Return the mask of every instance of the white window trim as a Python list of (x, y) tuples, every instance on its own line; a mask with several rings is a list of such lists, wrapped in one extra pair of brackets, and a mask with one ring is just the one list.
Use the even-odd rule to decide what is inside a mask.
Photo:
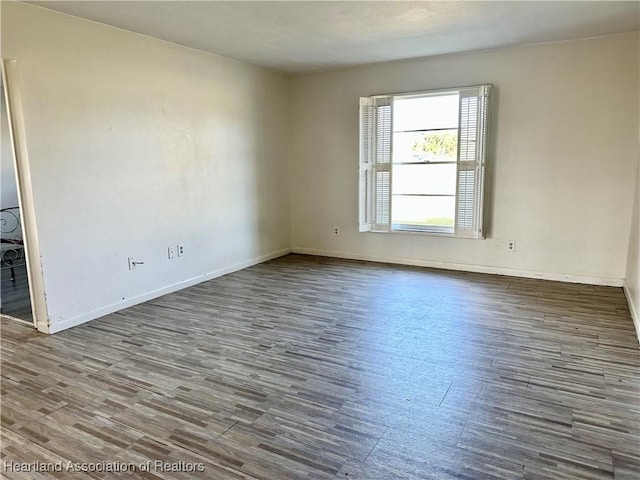
[[(359, 231), (364, 232), (387, 233), (398, 233), (480, 239), (485, 238), (484, 217), (484, 203), (491, 85), (479, 85), (364, 97), (360, 98), (360, 146)], [(391, 188), (393, 140), (387, 147), (386, 142), (380, 143), (384, 149), (383, 157), (391, 156), (389, 162), (381, 163), (378, 148), (378, 135), (389, 135), (386, 130), (379, 134), (377, 108), (381, 105), (391, 105), (391, 128), (391, 140), (393, 136), (392, 127), (393, 99), (442, 95), (459, 94), (458, 148), (456, 163), (456, 207), (453, 227), (437, 226), (417, 226), (391, 223), (393, 194)], [(376, 181), (383, 177), (375, 172), (388, 172), (381, 189)], [(461, 197), (461, 188), (468, 188), (466, 196)], [(383, 194), (383, 203), (375, 194)], [(379, 208), (386, 210), (380, 215)], [(467, 144), (464, 149), (463, 142)], [(461, 172), (474, 172), (465, 174)]]

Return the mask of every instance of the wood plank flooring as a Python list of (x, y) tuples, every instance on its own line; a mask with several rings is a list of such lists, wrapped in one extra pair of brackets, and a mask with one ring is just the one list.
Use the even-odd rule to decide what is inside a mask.
[(14, 266), (15, 280), (11, 280), (11, 272), (9, 268), (0, 270), (0, 296), (2, 300), (1, 313), (29, 322), (33, 322), (30, 299), (27, 273), (25, 264)]
[[(640, 479), (640, 352), (622, 289), (301, 256), (289, 255), (128, 309), (49, 337), (17, 323), (2, 322), (2, 471), (4, 478), (290, 479)], [(152, 467), (124, 473), (17, 472), (7, 470), (8, 462), (37, 462), (146, 464), (147, 460), (174, 463), (173, 469), (205, 468), (202, 472), (174, 472)]]

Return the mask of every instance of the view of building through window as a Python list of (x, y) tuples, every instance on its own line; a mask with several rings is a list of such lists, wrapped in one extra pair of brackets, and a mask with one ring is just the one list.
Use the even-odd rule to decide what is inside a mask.
[(393, 137), (392, 222), (394, 228), (411, 227), (433, 227), (453, 231), (455, 214), (459, 102), (458, 94), (445, 93), (423, 96), (394, 97)]

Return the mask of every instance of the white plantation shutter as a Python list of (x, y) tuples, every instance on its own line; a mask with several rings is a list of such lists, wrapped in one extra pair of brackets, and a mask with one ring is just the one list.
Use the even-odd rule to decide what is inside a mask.
[(488, 110), (488, 101), (490, 90), (490, 85), (459, 90), (459, 116), (458, 145), (455, 232), (456, 236), (475, 238), (484, 238), (483, 223), (483, 209)]
[(373, 226), (373, 159), (374, 151), (373, 147), (374, 117), (374, 102), (372, 98), (360, 98), (360, 145), (359, 178), (359, 231), (371, 231)]
[(393, 108), (392, 97), (362, 97), (360, 101), (360, 134), (359, 193), (359, 230), (384, 232), (390, 231), (391, 219), (391, 183), (392, 143), (393, 134), (392, 129)]
[(381, 232), (390, 231), (391, 225), (391, 186), (392, 142), (393, 134), (392, 130), (393, 122), (393, 102), (391, 97), (375, 98), (375, 154), (374, 158), (375, 192), (375, 202), (373, 230)]
[[(458, 94), (459, 102), (457, 167), (454, 230), (454, 236), (470, 238), (484, 238), (483, 215), (485, 172), (490, 85), (398, 95), (394, 98), (421, 97)], [(360, 99), (359, 226), (359, 231), (391, 232), (393, 156), (393, 134), (394, 96), (386, 96), (364, 97)], [(423, 228), (413, 230), (434, 233), (446, 233), (426, 224)]]
[(489, 105), (491, 89), (491, 85), (485, 85), (479, 88), (481, 89), (479, 100), (479, 116), (480, 122), (479, 126), (478, 149), (478, 161), (479, 165), (478, 174), (478, 193), (476, 197), (475, 210), (475, 214), (479, 230), (476, 238), (485, 238), (484, 219), (485, 175), (486, 169), (487, 153), (489, 113)]

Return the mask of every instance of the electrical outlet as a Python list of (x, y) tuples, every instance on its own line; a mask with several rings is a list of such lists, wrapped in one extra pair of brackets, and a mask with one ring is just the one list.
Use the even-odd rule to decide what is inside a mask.
[(507, 241), (507, 251), (511, 252), (515, 252), (516, 250), (516, 242), (513, 240), (509, 240), (511, 241)]
[(334, 227), (334, 235), (339, 235), (339, 229), (338, 227)]
[(169, 246), (168, 249), (168, 259), (174, 259), (176, 256), (176, 247), (173, 246)]
[(178, 244), (177, 247), (177, 253), (179, 257), (185, 255), (185, 251), (184, 246), (183, 244)]

